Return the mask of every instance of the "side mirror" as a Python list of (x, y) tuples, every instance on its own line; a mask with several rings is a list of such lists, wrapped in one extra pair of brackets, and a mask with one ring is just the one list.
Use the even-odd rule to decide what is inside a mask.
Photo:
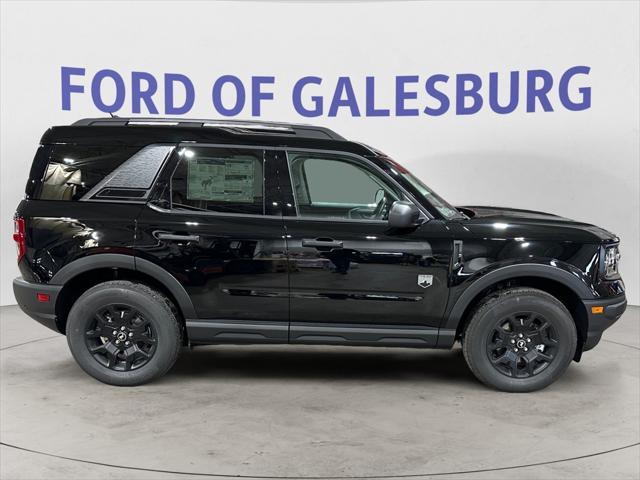
[(420, 223), (420, 212), (416, 206), (412, 203), (407, 201), (395, 201), (391, 206), (388, 217), (388, 225), (393, 228), (406, 228), (417, 227)]

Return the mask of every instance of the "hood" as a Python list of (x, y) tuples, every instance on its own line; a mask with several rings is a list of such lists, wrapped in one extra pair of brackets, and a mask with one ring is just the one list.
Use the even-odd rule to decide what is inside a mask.
[(589, 224), (569, 219), (556, 215), (537, 211), (489, 206), (463, 206), (458, 208), (470, 218), (462, 222), (472, 230), (488, 229), (495, 232), (501, 232), (502, 236), (509, 237), (536, 237), (555, 238), (567, 241), (598, 242), (618, 242), (616, 235), (602, 228)]

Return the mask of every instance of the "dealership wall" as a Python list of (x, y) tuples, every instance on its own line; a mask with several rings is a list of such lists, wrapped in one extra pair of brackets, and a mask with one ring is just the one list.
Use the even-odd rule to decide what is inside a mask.
[[(103, 116), (91, 94), (91, 81), (97, 71), (110, 68), (123, 77), (126, 90), (124, 105), (115, 113), (123, 117), (132, 113), (130, 80), (132, 71), (149, 72), (158, 82), (157, 105), (163, 114), (164, 73), (180, 73), (194, 84), (195, 102), (186, 117), (221, 118), (212, 101), (212, 84), (222, 75), (236, 75), (250, 91), (251, 76), (274, 76), (276, 81), (263, 87), (275, 97), (261, 102), (260, 119), (324, 124), (349, 138), (374, 145), (411, 169), (436, 191), (455, 204), (496, 205), (546, 211), (604, 227), (622, 237), (622, 270), (631, 304), (640, 304), (640, 148), (639, 144), (640, 14), (639, 2), (306, 2), (74, 2), (3, 2), (1, 5), (0, 132), (1, 212), (0, 262), (1, 304), (15, 304), (10, 280), (17, 275), (11, 217), (22, 196), (30, 164), (41, 134), (51, 125), (64, 125), (86, 116)], [(452, 79), (439, 85), (451, 102), (456, 101), (455, 75), (471, 73), (481, 78), (484, 106), (477, 112), (459, 115), (453, 107), (440, 115), (423, 115), (423, 109), (439, 103), (423, 94), (426, 78), (439, 73)], [(509, 102), (508, 80), (511, 71), (519, 71), (519, 104), (511, 113), (499, 114), (488, 108), (488, 78), (497, 71), (502, 82), (499, 96), (503, 105)], [(553, 111), (544, 111), (539, 102), (535, 111), (527, 111), (527, 71), (546, 70), (554, 79), (549, 98)], [(293, 106), (292, 89), (297, 80), (307, 75), (322, 78), (321, 85), (310, 85), (300, 101), (309, 108), (315, 95), (326, 101), (321, 116), (306, 118)], [(568, 95), (576, 102), (582, 98), (580, 88), (590, 87), (590, 105), (577, 109), (565, 108), (558, 88), (562, 74), (574, 66), (589, 66), (589, 73), (570, 80)], [(349, 77), (360, 111), (345, 105), (329, 116), (329, 106), (338, 77)], [(417, 98), (405, 98), (402, 105), (420, 110), (419, 114), (403, 115), (397, 107), (397, 76), (418, 76), (420, 80), (405, 87), (417, 91)], [(68, 110), (63, 110), (62, 67), (85, 68), (85, 74), (72, 77), (73, 83), (84, 86), (84, 93), (70, 93)], [(389, 110), (389, 116), (367, 115), (366, 77), (375, 77), (375, 107)], [(113, 82), (104, 81), (102, 94), (107, 105), (117, 96)], [(236, 118), (257, 118), (249, 100)], [(223, 104), (233, 104), (234, 89), (223, 88)], [(175, 100), (179, 104), (183, 99), (179, 90)]]

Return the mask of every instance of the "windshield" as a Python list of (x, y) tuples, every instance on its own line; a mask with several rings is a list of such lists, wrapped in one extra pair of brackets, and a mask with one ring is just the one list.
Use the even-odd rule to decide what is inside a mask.
[(388, 157), (382, 157), (396, 173), (415, 188), (426, 201), (432, 205), (447, 219), (466, 218), (464, 214), (463, 214), (428, 187), (423, 182), (404, 167)]

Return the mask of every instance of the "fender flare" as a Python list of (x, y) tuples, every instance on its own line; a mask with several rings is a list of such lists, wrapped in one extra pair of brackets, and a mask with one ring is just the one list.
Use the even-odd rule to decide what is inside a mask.
[(471, 283), (455, 302), (441, 329), (456, 331), (464, 313), (475, 297), (487, 288), (498, 282), (521, 277), (534, 277), (551, 280), (561, 284), (573, 291), (581, 299), (586, 300), (595, 298), (594, 292), (587, 282), (583, 279), (584, 275), (577, 269), (568, 265), (556, 266), (545, 264), (519, 264), (503, 266), (485, 274)]
[(164, 269), (151, 261), (125, 254), (101, 253), (83, 257), (64, 266), (54, 275), (49, 283), (53, 285), (63, 285), (78, 275), (88, 271), (103, 268), (123, 268), (143, 273), (152, 277), (161, 283), (174, 297), (185, 318), (197, 318), (196, 312), (190, 297), (180, 282), (172, 275)]

